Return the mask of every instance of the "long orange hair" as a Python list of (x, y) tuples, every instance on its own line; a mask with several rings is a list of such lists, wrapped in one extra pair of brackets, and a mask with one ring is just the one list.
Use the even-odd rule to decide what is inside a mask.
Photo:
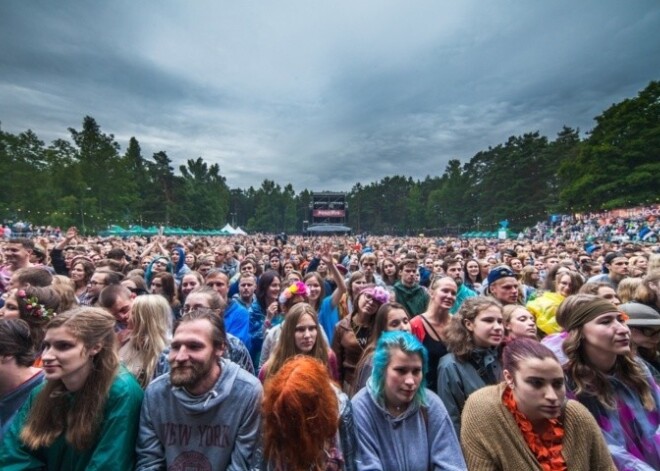
[(327, 444), (337, 435), (339, 420), (338, 401), (325, 365), (311, 357), (302, 354), (291, 359), (273, 376), (265, 384), (262, 412), (264, 428), (264, 454), (266, 459), (276, 470), (305, 471), (311, 470), (320, 471), (325, 469), (325, 451)]

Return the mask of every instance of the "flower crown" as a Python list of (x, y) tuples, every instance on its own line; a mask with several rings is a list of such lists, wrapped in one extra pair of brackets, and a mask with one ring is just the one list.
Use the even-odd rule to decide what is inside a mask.
[(20, 289), (16, 294), (17, 297), (25, 300), (26, 308), (29, 316), (39, 319), (49, 319), (57, 315), (53, 309), (49, 309), (45, 307), (45, 305), (41, 304), (38, 299), (34, 296), (27, 297), (25, 290)]
[(361, 293), (371, 295), (372, 299), (377, 302), (381, 304), (388, 303), (390, 299), (390, 295), (388, 291), (383, 288), (379, 286), (375, 286), (377, 287), (372, 287), (364, 289)]
[(295, 296), (302, 296), (307, 297), (309, 294), (309, 292), (306, 284), (300, 281), (297, 281), (289, 286), (280, 294), (278, 299), (280, 304), (283, 304)]

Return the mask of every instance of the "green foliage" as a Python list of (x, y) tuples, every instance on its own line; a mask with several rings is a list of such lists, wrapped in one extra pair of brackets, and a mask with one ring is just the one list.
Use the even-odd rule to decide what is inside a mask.
[(575, 159), (566, 160), (560, 168), (559, 173), (564, 184), (560, 194), (561, 203), (565, 209), (580, 210), (639, 205), (658, 201), (657, 192), (660, 185), (660, 81), (651, 83), (635, 97), (613, 105), (596, 118), (597, 124), (588, 138), (581, 145)]
[[(441, 176), (428, 176), (420, 182), (401, 175), (389, 176), (368, 184), (356, 183), (348, 194), (348, 224), (357, 232), (416, 234), (460, 233), (466, 230), (494, 230), (500, 220), (508, 219), (515, 230), (545, 218), (550, 213), (629, 206), (657, 202), (660, 182), (660, 82), (653, 82), (636, 96), (613, 105), (596, 118), (596, 127), (581, 141), (579, 130), (564, 126), (553, 141), (535, 131), (510, 137), (503, 143), (479, 152), (463, 164), (457, 159), (450, 160)], [(0, 130), (0, 173), (4, 177), (0, 200), (0, 220), (25, 219), (37, 224), (74, 225), (89, 232), (105, 228), (110, 224), (168, 225), (197, 228), (218, 228), (229, 222), (252, 231), (269, 232), (299, 232), (310, 215), (311, 192), (307, 188), (296, 194), (291, 184), (281, 185), (272, 180), (265, 179), (259, 188), (229, 189), (219, 166), (205, 162), (203, 158), (189, 159), (175, 171), (172, 161), (165, 151), (155, 152), (150, 159), (144, 159), (138, 140), (132, 137), (123, 156), (113, 135), (104, 133), (93, 117), (85, 116), (81, 130), (69, 128), (71, 140), (57, 139), (47, 147), (31, 129), (16, 135)]]

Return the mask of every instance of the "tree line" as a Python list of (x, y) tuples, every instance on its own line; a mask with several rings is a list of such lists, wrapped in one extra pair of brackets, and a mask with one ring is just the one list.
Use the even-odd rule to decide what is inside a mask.
[[(457, 158), (449, 161), (443, 174), (419, 180), (400, 175), (388, 176), (376, 182), (355, 184), (348, 194), (348, 225), (358, 232), (401, 234), (460, 232), (467, 230), (494, 230), (501, 220), (507, 219), (513, 228), (523, 228), (556, 213), (564, 214), (657, 203), (660, 184), (660, 82), (654, 80), (636, 96), (612, 105), (596, 118), (596, 126), (581, 139), (579, 129), (564, 126), (552, 140), (536, 131), (510, 137), (505, 142), (477, 153), (464, 164)], [(138, 140), (133, 136), (123, 154), (113, 135), (103, 132), (93, 117), (85, 116), (81, 130), (69, 128), (70, 140), (58, 139), (47, 145), (31, 130), (16, 134), (0, 131), (0, 173), (4, 178), (0, 196), (0, 221), (22, 220), (40, 225), (66, 226), (77, 225), (89, 232), (103, 229), (110, 224), (151, 226), (160, 224), (198, 229), (220, 228), (228, 222), (251, 231), (299, 233), (309, 216), (312, 190), (305, 189), (296, 194), (292, 186), (265, 179), (258, 188), (229, 188), (218, 164), (209, 164), (200, 156), (175, 169), (166, 151), (158, 151), (148, 158), (143, 155)]]

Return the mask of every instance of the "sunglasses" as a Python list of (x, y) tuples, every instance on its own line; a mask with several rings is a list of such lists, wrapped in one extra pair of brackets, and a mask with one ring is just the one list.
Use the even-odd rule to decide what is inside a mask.
[(660, 327), (633, 327), (639, 330), (645, 337), (652, 337), (660, 333)]

